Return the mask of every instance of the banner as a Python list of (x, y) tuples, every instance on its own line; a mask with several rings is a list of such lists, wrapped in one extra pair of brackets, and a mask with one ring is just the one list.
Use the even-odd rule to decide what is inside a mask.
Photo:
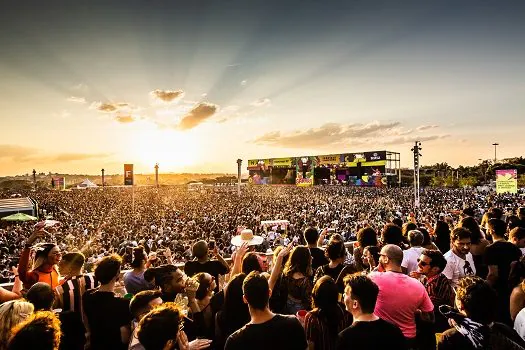
[(375, 152), (364, 152), (364, 157), (366, 160), (366, 162), (369, 162), (382, 161), (386, 160), (386, 151), (377, 151)]
[(386, 166), (386, 151), (380, 151), (378, 152), (351, 153), (342, 155), (341, 158), (343, 162), (345, 167), (357, 167), (359, 162), (363, 166)]
[(52, 187), (58, 189), (65, 189), (65, 177), (52, 177)]
[(270, 164), (270, 159), (251, 159), (253, 160), (248, 160), (248, 170), (262, 170), (260, 169), (266, 170), (267, 168)]
[(317, 156), (317, 161), (318, 165), (339, 165), (341, 162), (341, 155), (339, 154), (333, 154), (331, 155), (325, 155)]
[(124, 185), (133, 185), (133, 164), (124, 164)]
[(496, 170), (496, 191), (498, 194), (503, 193), (510, 193), (517, 194), (517, 169), (507, 169), (505, 170)]
[(292, 167), (292, 158), (276, 158), (269, 161), (271, 161), (271, 165), (275, 168), (287, 168)]
[(316, 157), (304, 156), (306, 157), (301, 157), (297, 158), (296, 171), (296, 185), (301, 187), (308, 186), (314, 186), (314, 171), (316, 164), (317, 166), (317, 161)]

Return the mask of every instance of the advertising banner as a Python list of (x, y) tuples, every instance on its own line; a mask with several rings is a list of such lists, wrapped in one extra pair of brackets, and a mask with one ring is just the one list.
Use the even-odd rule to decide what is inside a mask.
[(386, 166), (386, 151), (381, 151), (379, 152), (350, 153), (342, 155), (343, 162), (345, 167), (357, 167), (359, 162), (363, 166)]
[(296, 185), (301, 187), (308, 186), (314, 186), (314, 170), (317, 165), (317, 161), (316, 157), (304, 156), (306, 157), (301, 157), (297, 158), (296, 173)]
[(367, 162), (383, 161), (386, 160), (386, 151), (377, 151), (375, 152), (364, 152), (364, 156)]
[(292, 158), (273, 158), (275, 159), (271, 159), (271, 165), (275, 168), (287, 168), (292, 167)]
[(334, 154), (330, 155), (321, 155), (316, 157), (318, 165), (337, 165), (341, 163), (341, 155), (339, 154)]
[(52, 177), (52, 187), (56, 189), (65, 189), (65, 177)]
[(270, 164), (270, 159), (251, 159), (253, 160), (248, 160), (248, 170), (262, 170), (260, 169), (266, 170)]
[(124, 185), (133, 185), (133, 164), (124, 164)]
[(517, 194), (517, 169), (507, 169), (505, 170), (496, 170), (496, 191), (498, 194), (503, 193), (510, 193)]

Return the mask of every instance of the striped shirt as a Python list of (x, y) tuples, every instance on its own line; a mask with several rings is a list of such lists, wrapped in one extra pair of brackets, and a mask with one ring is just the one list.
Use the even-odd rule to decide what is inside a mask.
[(88, 274), (71, 277), (63, 281), (61, 285), (55, 288), (56, 300), (55, 307), (66, 311), (81, 312), (83, 315), (82, 304), (82, 296), (87, 290), (95, 288), (98, 284), (93, 275)]

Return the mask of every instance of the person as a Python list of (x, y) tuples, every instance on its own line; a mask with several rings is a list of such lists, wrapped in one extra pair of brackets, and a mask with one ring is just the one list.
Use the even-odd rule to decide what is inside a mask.
[[(56, 265), (61, 261), (61, 255), (60, 248), (56, 245), (52, 243), (43, 243), (34, 247), (31, 247), (36, 240), (44, 235), (42, 224), (38, 223), (31, 235), (27, 240), (21, 255), (18, 266), (19, 277), (23, 283), (25, 288), (28, 289), (34, 284), (38, 282), (42, 282), (50, 284), (53, 289), (59, 285), (60, 275)], [(32, 269), (29, 272), (29, 260), (32, 249), (36, 250)]]
[(525, 251), (525, 228), (521, 227), (516, 227), (509, 231), (509, 241), (515, 245), (521, 250), (522, 254), (522, 256)]
[(230, 270), (229, 265), (219, 253), (217, 245), (215, 245), (211, 251), (216, 260), (209, 259), (209, 249), (208, 245), (205, 241), (201, 240), (193, 244), (192, 251), (195, 260), (186, 262), (184, 266), (184, 271), (189, 278), (200, 272), (206, 272), (213, 276), (216, 282), (215, 294), (219, 292), (219, 276), (227, 274)]
[[(362, 257), (364, 254), (364, 250), (366, 247), (375, 246), (377, 247), (378, 244), (376, 231), (370, 227), (365, 228), (361, 229), (357, 232), (357, 244), (354, 245), (353, 254), (356, 267), (359, 271), (369, 269), (370, 265), (365, 263)], [(376, 262), (377, 265), (377, 259)]]
[(407, 340), (409, 347), (417, 347), (416, 332), (416, 313), (425, 322), (434, 322), (433, 311), (434, 307), (423, 285), (418, 281), (402, 273), (401, 264), (403, 257), (403, 253), (400, 247), (392, 244), (388, 244), (383, 247), (380, 254), (379, 262), (384, 272), (374, 272), (369, 275), (373, 282), (377, 284), (379, 288), (379, 292), (375, 309), (375, 314), (399, 327)]
[(354, 349), (358, 350), (381, 349), (397, 349), (402, 350), (407, 348), (405, 339), (400, 329), (392, 323), (388, 322), (374, 314), (377, 299), (379, 292), (379, 288), (368, 276), (355, 274), (344, 277), (345, 286), (344, 299), (346, 310), (351, 313), (353, 317), (353, 324), (340, 332), (336, 341), (336, 350)]
[[(284, 268), (282, 281), (287, 287), (287, 300), (285, 309), (287, 314), (294, 315), (300, 310), (309, 310), (311, 307), (311, 294), (313, 286), (312, 281), (311, 256), (308, 248), (303, 246), (297, 246), (292, 250)], [(280, 255), (284, 256), (287, 252), (284, 248)], [(279, 262), (274, 268), (275, 269), (279, 268), (280, 264)], [(275, 275), (272, 270), (272, 276), (276, 276)], [(273, 279), (272, 277), (272, 288), (273, 286)]]
[(362, 266), (366, 269), (362, 271), (365, 273), (365, 274), (376, 270), (379, 262), (379, 255), (380, 251), (379, 247), (375, 246), (368, 246), (363, 249), (362, 261), (363, 259)]
[(31, 303), (24, 300), (13, 300), (4, 303), (0, 305), (0, 350), (4, 350), (7, 348), (7, 344), (10, 337), (11, 329), (20, 323), (24, 321), (32, 315), (34, 311), (34, 307)]
[(171, 302), (167, 302), (162, 305), (155, 308), (141, 318), (138, 327), (138, 338), (145, 350), (168, 350), (175, 349), (177, 345), (179, 350), (196, 350), (205, 349), (210, 346), (211, 341), (206, 339), (199, 339), (189, 342), (184, 330), (183, 311), (179, 309), (177, 305)]
[(328, 350), (335, 349), (335, 345), (338, 333), (352, 324), (352, 315), (344, 311), (344, 307), (338, 302), (339, 292), (335, 281), (329, 276), (322, 276), (315, 284), (312, 291), (312, 310), (307, 313), (305, 319), (304, 324), (306, 335), (310, 350)]
[(11, 290), (8, 290), (0, 286), (0, 304), (1, 304), (7, 301), (18, 299), (22, 297), (22, 290), (23, 286), (22, 282), (19, 277), (18, 270), (16, 266), (12, 266), (11, 268), (12, 272), (15, 277)]
[(272, 313), (269, 308), (269, 299), (271, 292), (266, 278), (262, 276), (259, 272), (253, 271), (245, 279), (243, 283), (243, 300), (248, 306), (251, 319), (249, 323), (229, 336), (225, 345), (225, 350), (249, 349), (257, 350), (271, 348), (277, 350), (303, 350), (307, 348), (307, 343), (304, 330), (297, 318), (293, 316), (288, 316)]
[(144, 247), (139, 246), (133, 248), (132, 255), (133, 257), (131, 263), (132, 270), (125, 273), (123, 277), (125, 288), (127, 292), (134, 295), (142, 291), (151, 289), (153, 286), (144, 279), (144, 271), (151, 266), (152, 261), (157, 257), (153, 254), (148, 258), (144, 251)]
[(216, 322), (215, 333), (214, 348), (219, 349), (223, 349), (227, 339), (231, 334), (245, 325), (250, 321), (250, 315), (247, 304), (243, 300), (243, 294), (242, 287), (246, 274), (240, 273), (233, 277), (226, 286), (224, 292), (224, 304), (222, 309), (216, 315)]
[(381, 241), (383, 245), (390, 244), (398, 245), (399, 247), (404, 248), (402, 229), (402, 228), (392, 223), (389, 223), (384, 226), (382, 231), (381, 232)]
[(471, 241), (471, 234), (468, 229), (457, 227), (451, 233), (452, 248), (444, 254), (444, 256), (448, 263), (442, 273), (452, 282), (452, 287), (455, 288), (460, 278), (469, 275), (476, 275), (476, 268), (470, 251)]
[(484, 261), (484, 255), (486, 246), (490, 243), (485, 237), (481, 230), (479, 225), (475, 218), (471, 216), (464, 217), (459, 223), (457, 227), (468, 229), (471, 234), (471, 241), (470, 252), (472, 255), (472, 259), (474, 262), (474, 274), (482, 278), (486, 278), (488, 273), (488, 269)]
[(95, 277), (100, 283), (100, 287), (89, 290), (83, 295), (83, 305), (90, 330), (90, 336), (91, 347), (95, 349), (126, 349), (129, 342), (131, 317), (129, 309), (129, 300), (120, 297), (115, 294), (115, 287), (120, 275), (122, 260), (120, 256), (115, 254), (105, 257), (98, 262), (95, 269)]
[(485, 248), (485, 263), (488, 267), (488, 274), (486, 280), (498, 293), (498, 308), (496, 318), (497, 321), (512, 325), (510, 314), (510, 299), (511, 289), (508, 284), (511, 264), (518, 261), (522, 255), (521, 250), (515, 245), (505, 240), (506, 229), (506, 225), (504, 221), (499, 219), (490, 219), (487, 226), (488, 232), (493, 237), (493, 243), (489, 245)]
[(443, 254), (447, 252), (451, 249), (450, 228), (446, 222), (438, 219), (435, 225), (434, 230), (435, 243), (438, 248)]
[(60, 345), (61, 333), (60, 326), (60, 322), (53, 312), (49, 311), (41, 311), (32, 315), (26, 320), (14, 327), (12, 331), (12, 335), (7, 347), (8, 350), (25, 350), (29, 349), (50, 350), (58, 350)]
[(130, 302), (130, 312), (133, 318), (132, 325), (130, 342), (127, 350), (144, 350), (143, 346), (140, 342), (138, 338), (138, 325), (143, 316), (156, 307), (162, 304), (161, 292), (157, 290), (145, 290), (147, 291), (142, 291), (134, 295)]
[(451, 308), (441, 306), (440, 310), (447, 318), (451, 319), (450, 323), (455, 326), (443, 333), (438, 342), (438, 350), (467, 349), (524, 349), (525, 343), (516, 333), (513, 329), (502, 323), (494, 322), (497, 305), (496, 300), (497, 297), (496, 292), (486, 281), (476, 276), (466, 276), (459, 280), (457, 285), (455, 302), (458, 312)]
[(216, 311), (214, 305), (215, 304), (211, 302), (214, 298), (214, 290), (216, 289), (217, 283), (215, 279), (211, 274), (202, 272), (193, 276), (192, 279), (197, 282), (199, 286), (195, 293), (195, 297), (204, 319), (205, 332), (206, 338), (212, 338), (214, 334), (215, 318)]
[[(313, 227), (308, 227), (304, 232), (303, 236), (312, 257), (312, 268), (314, 271), (319, 267), (323, 265), (328, 264), (328, 261), (322, 249), (318, 247), (318, 241), (320, 236), (318, 230)], [(324, 230), (322, 234), (327, 234)]]
[(439, 307), (442, 305), (454, 306), (454, 302), (455, 294), (450, 281), (442, 272), (446, 266), (447, 262), (442, 253), (438, 250), (426, 250), (425, 248), (418, 259), (418, 268), (416, 272), (413, 272), (411, 276), (417, 278), (423, 277), (422, 282), (434, 306), (434, 314), (435, 318), (434, 333), (440, 333), (449, 328), (447, 320), (438, 312)]
[(344, 288), (343, 283), (343, 277), (347, 274), (353, 272), (352, 267), (344, 264), (346, 256), (346, 250), (343, 241), (335, 239), (331, 239), (328, 243), (326, 248), (325, 253), (329, 261), (329, 263), (318, 268), (315, 274), (314, 283), (320, 278), (325, 275), (330, 276), (337, 284), (341, 294), (342, 294)]
[(401, 266), (404, 274), (409, 274), (417, 270), (418, 266), (418, 259), (424, 249), (422, 246), (424, 239), (423, 234), (418, 230), (410, 230), (408, 233), (408, 240), (410, 247), (409, 249), (403, 251), (403, 260)]

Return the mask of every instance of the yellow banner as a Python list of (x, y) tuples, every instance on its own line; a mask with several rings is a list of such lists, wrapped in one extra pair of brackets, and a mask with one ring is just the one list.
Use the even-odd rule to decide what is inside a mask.
[[(248, 160), (248, 167), (254, 167), (265, 166), (269, 166), (270, 164), (270, 160), (268, 159), (251, 159), (253, 160)], [(260, 165), (259, 162), (262, 162)]]
[(292, 158), (275, 158), (277, 159), (273, 159), (272, 162), (273, 167), (291, 167), (292, 165)]
[[(386, 161), (384, 160), (380, 161), (362, 162), (361, 161), (361, 166), (386, 166)], [(345, 162), (345, 167), (357, 167), (357, 162)]]
[(496, 170), (496, 193), (500, 194), (503, 193), (510, 193), (517, 194), (517, 169), (509, 169), (507, 170)]
[(318, 164), (319, 165), (336, 165), (340, 163), (340, 154), (334, 154), (332, 155), (324, 155), (318, 156), (319, 161)]

